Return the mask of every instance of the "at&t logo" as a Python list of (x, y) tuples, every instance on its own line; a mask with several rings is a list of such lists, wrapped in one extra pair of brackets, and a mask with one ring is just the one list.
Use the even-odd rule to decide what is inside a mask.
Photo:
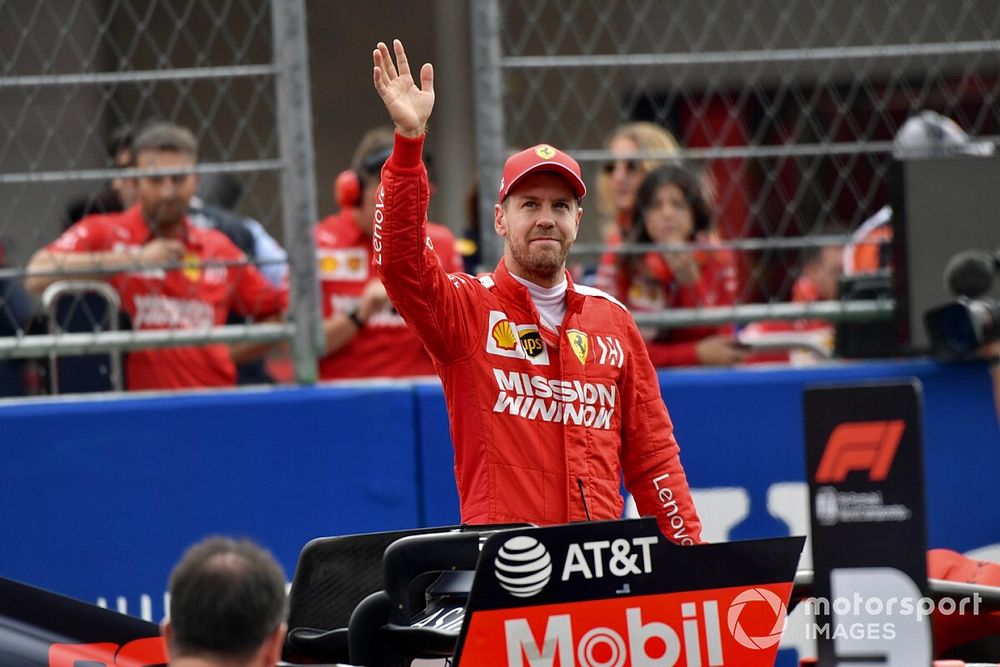
[(540, 592), (548, 582), (552, 573), (552, 560), (545, 546), (532, 537), (523, 535), (508, 539), (501, 547), (495, 561), (495, 575), (501, 587), (515, 597), (531, 597)]

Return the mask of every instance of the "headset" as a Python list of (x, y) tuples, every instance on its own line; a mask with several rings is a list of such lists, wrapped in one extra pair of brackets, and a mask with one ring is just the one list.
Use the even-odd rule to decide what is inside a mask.
[(359, 168), (344, 170), (337, 176), (334, 182), (334, 197), (337, 204), (341, 209), (360, 206), (363, 189), (363, 183), (366, 177), (379, 174), (383, 165), (388, 158), (392, 151), (392, 146), (385, 146), (372, 151), (361, 158)]

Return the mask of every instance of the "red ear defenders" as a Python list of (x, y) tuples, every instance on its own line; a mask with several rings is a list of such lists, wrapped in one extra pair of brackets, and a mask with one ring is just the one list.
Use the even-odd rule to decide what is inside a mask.
[(392, 151), (392, 146), (386, 146), (381, 148), (374, 150), (362, 157), (358, 170), (352, 169), (342, 171), (336, 178), (334, 182), (334, 197), (337, 204), (340, 208), (360, 207), (365, 176), (377, 176), (380, 172), (383, 165), (388, 158)]
[[(352, 169), (345, 170), (339, 173), (334, 182), (333, 189), (335, 201), (340, 209), (360, 207), (363, 190), (364, 175), (379, 176), (382, 167), (392, 152), (392, 147), (388, 146), (373, 151), (361, 159), (360, 171)], [(424, 157), (424, 162), (428, 169), (431, 170), (432, 160), (430, 154), (425, 152)], [(433, 181), (429, 184), (430, 195), (434, 195), (435, 189)]]
[(360, 205), (362, 190), (360, 178), (354, 170), (343, 170), (335, 179), (333, 188), (335, 201), (340, 209), (355, 207)]

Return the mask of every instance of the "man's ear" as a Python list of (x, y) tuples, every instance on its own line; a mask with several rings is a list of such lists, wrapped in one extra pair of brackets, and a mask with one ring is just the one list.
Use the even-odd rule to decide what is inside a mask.
[(575, 225), (575, 231), (574, 240), (578, 236), (580, 225), (582, 219), (583, 211), (582, 207), (577, 206), (577, 211)]
[(503, 206), (500, 204), (496, 204), (494, 210), (494, 228), (499, 237), (506, 237), (505, 218), (505, 212)]
[(166, 649), (166, 654), (169, 662), (170, 656), (170, 651), (174, 632), (169, 618), (164, 618), (160, 625), (160, 633), (164, 641)]
[(261, 659), (261, 664), (265, 667), (274, 667), (281, 659), (284, 641), (287, 631), (287, 623), (281, 623), (265, 640), (260, 653)]

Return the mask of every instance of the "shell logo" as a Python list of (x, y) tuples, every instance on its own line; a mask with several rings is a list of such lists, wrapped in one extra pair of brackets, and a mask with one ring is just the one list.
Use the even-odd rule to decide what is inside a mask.
[(517, 338), (510, 320), (501, 320), (495, 324), (491, 332), (491, 336), (496, 344), (498, 348), (509, 351), (516, 349), (517, 345)]
[(336, 257), (329, 255), (320, 256), (320, 261), (319, 270), (326, 273), (333, 272), (337, 269), (338, 263)]
[(526, 535), (509, 538), (500, 548), (494, 563), (495, 575), (501, 587), (515, 597), (524, 598), (533, 596), (540, 592), (550, 580), (552, 572), (552, 561), (550, 555), (544, 545), (534, 538)]

